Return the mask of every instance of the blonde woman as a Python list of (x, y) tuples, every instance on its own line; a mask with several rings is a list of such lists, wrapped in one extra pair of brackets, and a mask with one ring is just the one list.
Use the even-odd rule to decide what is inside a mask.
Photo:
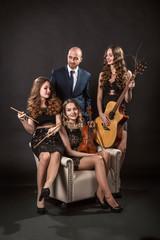
[[(113, 197), (110, 191), (107, 180), (106, 171), (108, 171), (110, 155), (108, 151), (106, 150), (94, 154), (82, 153), (77, 151), (80, 143), (82, 141), (81, 130), (84, 124), (82, 117), (82, 113), (78, 104), (75, 100), (69, 99), (64, 102), (63, 107), (62, 115), (62, 119), (65, 129), (61, 128), (60, 133), (66, 149), (67, 154), (72, 157), (74, 162), (74, 166), (75, 170), (86, 170), (95, 169), (95, 173), (98, 184), (99, 185), (96, 193), (95, 194), (96, 199), (99, 203), (102, 208), (106, 208), (110, 207), (111, 211), (116, 212), (121, 212), (123, 208), (119, 205), (117, 203)], [(67, 139), (66, 134), (68, 135), (69, 141)], [(70, 147), (72, 150), (71, 152)]]

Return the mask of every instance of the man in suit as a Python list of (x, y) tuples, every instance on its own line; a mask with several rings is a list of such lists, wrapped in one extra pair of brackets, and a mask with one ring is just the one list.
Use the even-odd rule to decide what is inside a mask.
[(80, 48), (76, 47), (72, 47), (69, 51), (67, 57), (67, 62), (68, 62), (67, 66), (62, 67), (58, 69), (52, 70), (51, 81), (51, 83), (54, 88), (56, 92), (56, 94), (63, 102), (68, 99), (75, 99), (78, 103), (79, 104), (82, 111), (83, 116), (87, 121), (88, 112), (87, 114), (88, 107), (92, 106), (91, 105), (91, 102), (89, 90), (89, 83), (91, 74), (85, 70), (79, 67), (80, 62), (81, 64), (82, 58), (82, 52)]

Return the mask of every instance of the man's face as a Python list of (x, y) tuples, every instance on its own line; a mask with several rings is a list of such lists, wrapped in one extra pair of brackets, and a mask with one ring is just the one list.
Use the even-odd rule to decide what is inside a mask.
[(74, 70), (74, 68), (75, 70), (78, 65), (79, 67), (79, 65), (82, 60), (81, 51), (77, 50), (73, 50), (71, 49), (68, 53), (67, 57), (67, 61), (70, 68)]

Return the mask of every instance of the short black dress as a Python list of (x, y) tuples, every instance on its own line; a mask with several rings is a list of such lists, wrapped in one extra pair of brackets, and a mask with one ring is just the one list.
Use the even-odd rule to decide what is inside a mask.
[[(39, 128), (41, 129), (36, 129), (31, 140), (31, 144), (32, 150), (38, 158), (41, 152), (50, 152), (48, 153), (58, 152), (62, 155), (64, 154), (64, 150), (65, 148), (61, 138), (58, 131), (56, 134), (52, 136), (45, 138), (44, 142), (43, 140), (35, 149), (34, 146), (35, 146), (46, 136), (49, 128)], [(40, 123), (35, 123), (36, 127), (38, 126), (42, 126), (45, 124), (56, 124), (55, 115), (47, 115), (46, 113), (46, 109), (43, 109), (43, 114), (37, 117), (37, 119), (36, 120)]]
[[(118, 98), (119, 98), (123, 90), (124, 89), (120, 90), (116, 83), (116, 79), (113, 83), (108, 82), (110, 81), (105, 81), (103, 87), (103, 111), (105, 111), (106, 106), (108, 103), (108, 102), (112, 101), (117, 102)], [(124, 113), (127, 114), (126, 109), (125, 103), (126, 103), (124, 98), (122, 102), (122, 103), (124, 107)], [(126, 132), (127, 130), (127, 122), (125, 122), (124, 126), (123, 124), (123, 128)]]
[[(65, 128), (67, 132), (71, 146), (72, 149), (76, 151), (78, 150), (79, 145), (82, 141), (83, 139), (81, 134), (81, 130), (79, 129), (71, 129), (73, 130), (69, 129), (66, 125)], [(78, 166), (82, 157), (78, 157), (68, 156), (68, 157), (72, 158), (72, 159), (74, 163), (74, 170), (78, 170)], [(67, 155), (66, 153), (65, 155)]]

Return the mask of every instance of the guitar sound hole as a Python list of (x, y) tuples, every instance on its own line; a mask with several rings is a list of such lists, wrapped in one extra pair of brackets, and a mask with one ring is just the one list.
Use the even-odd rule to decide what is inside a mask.
[(112, 121), (114, 118), (115, 113), (114, 112), (110, 112), (109, 115), (109, 117)]
[(107, 126), (103, 125), (103, 124), (102, 122), (103, 129), (106, 130), (110, 131), (110, 130)]

